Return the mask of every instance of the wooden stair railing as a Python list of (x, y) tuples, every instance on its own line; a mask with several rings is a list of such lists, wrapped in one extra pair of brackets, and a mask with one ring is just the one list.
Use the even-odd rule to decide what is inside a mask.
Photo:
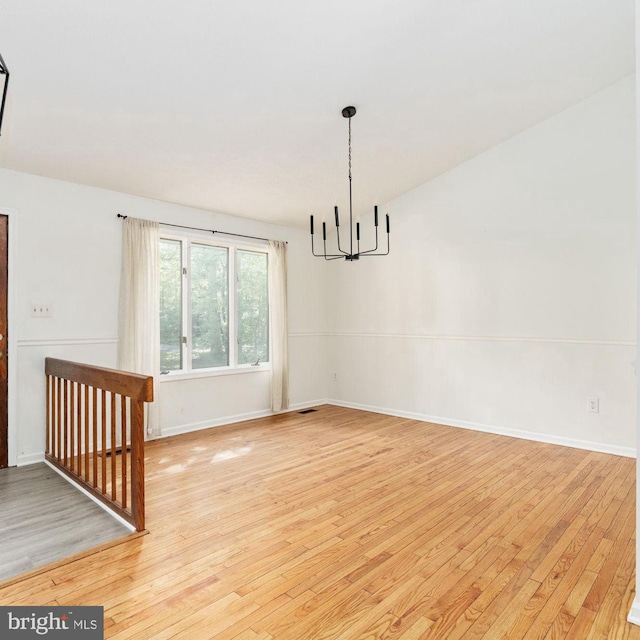
[(139, 531), (145, 529), (144, 488), (144, 402), (153, 402), (153, 377), (146, 376), (51, 358), (45, 358), (46, 389), (46, 460), (102, 502)]

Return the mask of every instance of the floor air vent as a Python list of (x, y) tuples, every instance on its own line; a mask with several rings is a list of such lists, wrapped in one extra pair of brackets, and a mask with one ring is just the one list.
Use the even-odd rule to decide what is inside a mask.
[(318, 410), (316, 409), (307, 409), (297, 412), (300, 414), (307, 414), (312, 412), (316, 412)]

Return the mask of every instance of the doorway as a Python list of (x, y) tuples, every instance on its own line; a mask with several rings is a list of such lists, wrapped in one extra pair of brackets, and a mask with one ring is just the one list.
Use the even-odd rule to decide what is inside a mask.
[(8, 467), (8, 358), (7, 349), (8, 315), (7, 311), (8, 301), (8, 215), (0, 215), (0, 468)]

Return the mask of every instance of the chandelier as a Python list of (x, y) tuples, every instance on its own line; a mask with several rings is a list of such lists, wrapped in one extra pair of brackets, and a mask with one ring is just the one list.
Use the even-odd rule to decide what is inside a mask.
[(374, 206), (375, 247), (365, 250), (360, 250), (360, 221), (355, 222), (355, 252), (354, 248), (354, 234), (352, 196), (352, 185), (351, 119), (356, 113), (356, 108), (351, 105), (342, 110), (342, 116), (348, 119), (348, 154), (349, 202), (349, 250), (343, 249), (340, 240), (340, 227), (338, 207), (334, 206), (335, 221), (337, 241), (337, 253), (327, 253), (327, 233), (326, 222), (322, 221), (323, 253), (316, 253), (314, 245), (314, 216), (310, 215), (310, 227), (312, 250), (312, 254), (317, 257), (323, 257), (327, 260), (344, 259), (350, 261), (358, 260), (362, 257), (384, 256), (389, 254), (389, 235), (390, 231), (389, 214), (386, 214), (386, 229), (387, 239), (385, 252), (378, 252), (379, 245), (378, 240), (378, 205)]
[(0, 76), (5, 76), (1, 102), (0, 103), (0, 133), (1, 131), (3, 118), (8, 87), (9, 79), (9, 71), (0, 53)]

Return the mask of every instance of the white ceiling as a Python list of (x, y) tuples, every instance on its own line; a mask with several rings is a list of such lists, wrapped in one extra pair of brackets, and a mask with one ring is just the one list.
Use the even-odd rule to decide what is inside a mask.
[(1, 167), (293, 226), (306, 226), (309, 212), (330, 214), (335, 200), (345, 208), (348, 203), (347, 156), (347, 121), (340, 115), (343, 107), (352, 103), (359, 110), (352, 122), (354, 209), (358, 212), (389, 200), (634, 72), (634, 0), (211, 0), (107, 0), (0, 0), (0, 50), (11, 72), (8, 103), (0, 144)]

